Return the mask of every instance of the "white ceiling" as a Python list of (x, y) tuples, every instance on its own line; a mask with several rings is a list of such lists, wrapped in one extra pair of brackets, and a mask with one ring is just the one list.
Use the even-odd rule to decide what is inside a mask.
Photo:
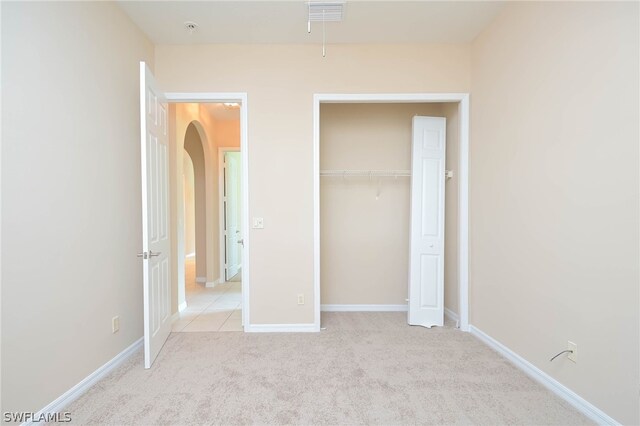
[[(121, 7), (155, 44), (234, 43), (320, 43), (322, 39), (321, 23), (312, 23), (312, 34), (307, 34), (307, 2), (303, 0), (279, 1), (237, 1), (118, 1)], [(504, 2), (478, 1), (378, 1), (348, 0), (345, 5), (344, 22), (326, 24), (326, 43), (469, 43), (502, 9)], [(200, 26), (192, 35), (184, 27), (185, 21), (194, 21)]]

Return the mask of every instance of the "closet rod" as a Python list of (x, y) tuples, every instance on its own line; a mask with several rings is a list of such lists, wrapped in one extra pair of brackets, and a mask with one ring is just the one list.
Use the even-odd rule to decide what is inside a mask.
[(396, 177), (411, 176), (411, 170), (321, 170), (320, 173), (321, 176), (348, 177)]

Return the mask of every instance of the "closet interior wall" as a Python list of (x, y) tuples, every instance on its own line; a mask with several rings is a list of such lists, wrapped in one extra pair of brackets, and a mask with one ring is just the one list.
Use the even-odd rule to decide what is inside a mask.
[[(402, 305), (407, 303), (408, 287), (410, 206), (410, 177), (385, 177), (380, 179), (365, 177), (321, 177), (320, 186), (321, 280), (321, 304), (326, 305), (356, 304), (387, 305)], [(457, 103), (413, 103), (373, 104), (342, 103), (338, 104), (322, 104), (320, 111), (320, 170), (411, 170), (412, 119), (414, 115), (447, 117), (447, 148), (446, 169), (454, 171), (453, 178), (446, 181), (445, 234), (445, 307), (458, 314), (458, 264), (457, 260), (458, 168), (459, 123)]]

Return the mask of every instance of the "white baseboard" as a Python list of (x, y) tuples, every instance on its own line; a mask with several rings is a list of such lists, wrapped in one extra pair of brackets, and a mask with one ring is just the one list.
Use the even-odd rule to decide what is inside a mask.
[(444, 308), (444, 316), (448, 318), (456, 323), (456, 328), (459, 328), (459, 315), (451, 310), (447, 308)]
[(599, 425), (620, 425), (618, 422), (574, 392), (522, 357), (504, 345), (471, 324), (469, 328), (470, 333), (479, 339), (502, 355), (509, 361), (533, 379), (537, 381), (551, 391), (574, 407), (579, 411)]
[[(100, 367), (80, 382), (38, 412), (35, 417), (40, 418), (43, 414), (52, 413), (58, 413), (63, 412), (66, 407), (85, 393), (96, 383), (120, 365), (139, 349), (143, 346), (143, 339), (142, 337), (121, 352), (109, 361)], [(31, 422), (27, 422), (22, 425), (33, 425), (38, 423)]]
[(284, 332), (288, 333), (295, 332), (318, 332), (320, 331), (319, 327), (314, 324), (252, 324), (245, 327), (245, 332)]
[(203, 284), (207, 282), (206, 277), (196, 277), (196, 283), (203, 283)]
[(454, 321), (459, 321), (459, 315), (453, 311), (447, 308), (444, 308), (444, 315), (448, 318)]
[(187, 308), (187, 303), (188, 302), (184, 301), (180, 304), (179, 304), (178, 308), (178, 312), (182, 312), (183, 310)]
[(323, 304), (321, 307), (321, 311), (326, 312), (406, 312), (408, 309), (408, 305), (403, 304), (397, 305), (375, 304)]
[(219, 278), (216, 280), (211, 282), (207, 282), (205, 283), (205, 287), (210, 288), (212, 288), (223, 283), (223, 281)]

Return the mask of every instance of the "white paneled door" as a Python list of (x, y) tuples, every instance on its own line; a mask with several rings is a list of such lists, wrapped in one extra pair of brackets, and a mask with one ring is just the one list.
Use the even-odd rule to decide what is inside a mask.
[(445, 184), (446, 119), (439, 117), (424, 117), (416, 116), (413, 120), (411, 204), (410, 272), (409, 277), (409, 303), (408, 324), (428, 327), (444, 325), (444, 226)]
[(240, 203), (241, 197), (241, 193), (240, 152), (225, 152), (225, 156), (224, 160), (225, 170), (224, 200), (225, 204), (225, 226), (226, 244), (225, 251), (226, 255), (225, 270), (226, 280), (234, 276), (239, 272), (241, 265), (242, 242), (241, 227), (241, 207)]
[(143, 263), (144, 340), (145, 358), (145, 368), (150, 368), (166, 340), (171, 330), (170, 301), (170, 269), (169, 210), (169, 175), (167, 105), (163, 93), (159, 90), (151, 73), (145, 63), (140, 62), (141, 128), (142, 208), (142, 253), (138, 253)]

